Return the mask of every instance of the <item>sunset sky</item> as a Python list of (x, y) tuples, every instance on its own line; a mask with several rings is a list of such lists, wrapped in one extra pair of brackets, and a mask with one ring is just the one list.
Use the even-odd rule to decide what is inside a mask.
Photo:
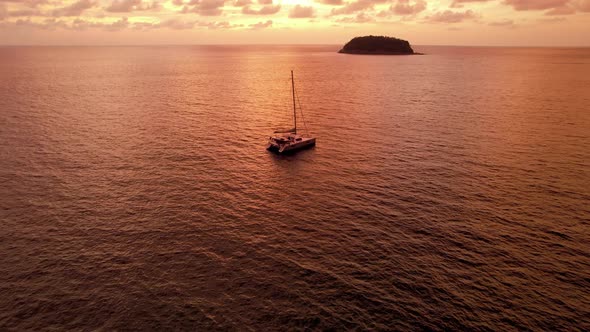
[(377, 34), (394, 36), (410, 40), (414, 45), (495, 45), (542, 46), (590, 46), (590, 0), (318, 0), (0, 0), (0, 44), (8, 45), (51, 44), (224, 44), (342, 44), (357, 35)]

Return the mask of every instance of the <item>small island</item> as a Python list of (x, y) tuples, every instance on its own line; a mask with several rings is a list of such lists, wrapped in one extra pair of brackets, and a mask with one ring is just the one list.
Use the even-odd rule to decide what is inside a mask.
[(382, 36), (374, 36), (370, 35), (370, 36), (355, 37), (347, 43), (344, 46), (338, 53), (373, 55), (409, 55), (422, 54), (420, 53), (415, 53), (410, 45), (408, 41), (392, 37)]

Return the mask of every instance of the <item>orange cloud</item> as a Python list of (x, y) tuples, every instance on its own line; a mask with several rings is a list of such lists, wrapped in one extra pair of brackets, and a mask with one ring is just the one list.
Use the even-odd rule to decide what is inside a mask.
[(30, 27), (45, 30), (54, 30), (58, 28), (69, 28), (65, 22), (58, 20), (54, 18), (49, 18), (39, 22), (35, 22), (28, 19), (24, 20), (19, 18), (16, 22), (12, 23), (14, 26), (21, 27)]
[(450, 8), (463, 8), (466, 3), (486, 2), (491, 1), (489, 0), (454, 0), (451, 4)]
[(359, 13), (355, 16), (349, 17), (345, 17), (337, 19), (336, 21), (340, 23), (368, 23), (375, 22), (375, 18), (372, 17), (362, 12), (360, 13)]
[(505, 0), (504, 3), (511, 6), (518, 11), (535, 10), (539, 10), (552, 9), (562, 7), (568, 4), (571, 0)]
[(7, 10), (5, 5), (1, 3), (0, 4), (0, 21), (3, 20), (8, 17), (8, 10)]
[(394, 13), (398, 15), (415, 15), (425, 10), (427, 5), (425, 0), (417, 0), (412, 2), (408, 0), (400, 0), (393, 6), (389, 9)]
[(220, 16), (222, 13), (222, 9), (225, 4), (225, 0), (191, 0), (188, 4), (184, 6), (181, 12), (184, 13), (196, 13), (201, 16)]
[(142, 4), (142, 0), (114, 0), (109, 7), (108, 7), (104, 9), (108, 12), (131, 12)]
[(467, 10), (463, 12), (456, 12), (449, 10), (444, 11), (435, 13), (431, 16), (427, 17), (427, 21), (437, 23), (459, 23), (468, 20), (473, 19), (477, 17), (472, 10)]
[(157, 27), (168, 28), (176, 30), (191, 29), (194, 27), (197, 22), (195, 21), (184, 21), (177, 18), (173, 18), (171, 19), (165, 20), (157, 24)]
[(347, 3), (343, 7), (331, 10), (331, 15), (343, 15), (350, 14), (361, 11), (369, 9), (373, 9), (377, 4), (381, 4), (388, 3), (390, 0), (358, 0), (351, 2)]
[(575, 2), (575, 6), (579, 11), (586, 12), (590, 12), (590, 0), (579, 0)]
[(42, 4), (46, 4), (50, 1), (46, 0), (0, 0), (0, 3), (19, 3), (24, 4), (30, 7), (35, 7)]
[(506, 20), (496, 21), (488, 23), (489, 26), (503, 27), (507, 27), (511, 28), (515, 27), (515, 24), (513, 20), (507, 19)]
[(318, 3), (329, 5), (340, 5), (344, 4), (343, 0), (319, 0)]
[(281, 9), (281, 5), (272, 5), (272, 0), (270, 4), (265, 5), (258, 9), (253, 9), (251, 5), (249, 5), (242, 7), (242, 13), (248, 15), (271, 15), (276, 13)]
[(4, 4), (0, 4), (0, 20), (10, 17), (23, 17), (40, 16), (42, 15), (41, 11), (37, 8), (33, 7), (34, 8), (22, 8), (14, 10), (8, 11), (5, 5)]
[[(45, 37), (52, 34), (58, 41), (60, 32), (34, 32), (35, 28), (46, 31), (63, 30), (79, 31), (94, 30), (89, 36), (100, 35), (101, 31), (120, 31), (121, 36), (159, 29), (172, 31), (153, 35), (167, 42), (177, 36), (184, 36), (185, 40), (194, 40), (186, 37), (194, 31), (207, 29), (226, 30), (240, 30), (227, 34), (235, 37), (243, 33), (257, 34), (253, 30), (280, 28), (271, 33), (262, 34), (280, 42), (282, 33), (294, 35), (293, 41), (306, 34), (306, 40), (315, 41), (341, 35), (348, 38), (350, 34), (376, 33), (388, 34), (393, 23), (403, 31), (437, 37), (435, 41), (440, 40), (440, 28), (426, 22), (441, 25), (458, 26), (462, 29), (454, 28), (450, 34), (469, 34), (482, 29), (501, 34), (503, 30), (520, 33), (524, 36), (534, 36), (536, 30), (544, 34), (559, 27), (559, 31), (568, 31), (571, 27), (580, 30), (590, 10), (590, 0), (449, 0), (441, 1), (411, 0), (203, 0), (0, 0), (0, 43), (20, 43), (16, 36), (25, 38), (38, 36), (42, 43)], [(223, 42), (222, 32), (216, 32), (216, 41)], [(346, 24), (348, 29), (337, 30), (331, 27)], [(67, 33), (63, 35), (82, 39), (83, 31), (77, 36)], [(115, 40), (118, 33), (101, 40)], [(587, 32), (579, 40), (587, 40)], [(489, 38), (496, 41), (506, 40), (502, 38)], [(144, 34), (142, 42), (149, 40)], [(367, 27), (362, 24), (370, 24), (370, 32)], [(166, 33), (171, 39), (163, 39)], [(550, 23), (553, 28), (545, 29)], [(317, 18), (312, 21), (304, 18)]]
[(105, 11), (110, 12), (117, 13), (139, 11), (156, 11), (162, 8), (159, 2), (155, 1), (151, 3), (145, 3), (140, 0), (114, 0), (111, 5), (105, 8)]
[(291, 18), (310, 18), (314, 17), (314, 8), (311, 6), (307, 6), (295, 5), (297, 6), (293, 7), (289, 13), (288, 17)]
[(96, 6), (96, 2), (89, 0), (80, 0), (68, 6), (60, 8), (54, 10), (52, 15), (57, 17), (64, 16), (79, 16), (86, 10)]
[(504, 4), (511, 6), (517, 11), (537, 11), (546, 10), (545, 15), (569, 15), (574, 14), (577, 12), (590, 12), (590, 0), (517, 0), (505, 0)]
[(265, 22), (261, 22), (263, 21), (253, 24), (249, 24), (250, 28), (255, 29), (260, 29), (267, 28), (272, 26), (273, 22), (272, 20), (268, 20)]

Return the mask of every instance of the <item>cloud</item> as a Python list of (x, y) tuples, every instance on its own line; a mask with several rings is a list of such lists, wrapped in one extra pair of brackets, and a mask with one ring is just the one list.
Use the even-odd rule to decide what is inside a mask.
[(162, 9), (163, 8), (160, 2), (156, 1), (154, 1), (150, 4), (144, 4), (141, 8), (141, 10), (150, 11), (158, 11)]
[(272, 20), (268, 20), (265, 22), (261, 21), (257, 23), (253, 24), (251, 24), (248, 26), (252, 29), (262, 29), (267, 28), (272, 26), (273, 22)]
[(590, 0), (504, 0), (503, 4), (511, 6), (517, 11), (539, 11), (546, 10), (545, 15), (569, 15), (574, 14), (577, 12), (590, 12)]
[(46, 4), (50, 1), (46, 0), (0, 0), (0, 3), (20, 3), (30, 7), (35, 7), (42, 4)]
[(187, 21), (176, 18), (160, 21), (159, 23), (137, 22), (133, 23), (133, 29), (151, 29), (164, 28), (178, 30), (183, 30), (192, 29), (196, 27), (200, 28), (215, 29), (231, 29), (244, 27), (244, 24), (232, 24), (227, 21)]
[(159, 2), (155, 1), (151, 3), (143, 3), (142, 0), (114, 0), (109, 7), (105, 8), (105, 11), (110, 12), (125, 12), (142, 11), (146, 11), (150, 10), (155, 11), (159, 10), (162, 8)]
[(173, 19), (163, 20), (157, 23), (147, 22), (134, 22), (131, 27), (136, 30), (143, 30), (163, 28), (171, 29), (176, 30), (182, 30), (193, 29), (197, 25), (198, 21), (186, 21), (175, 18), (171, 18)]
[(12, 24), (16, 26), (25, 27), (31, 27), (44, 30), (54, 30), (58, 28), (68, 28), (67, 24), (63, 21), (52, 18), (48, 18), (43, 21), (39, 22), (34, 22), (29, 19), (26, 20), (20, 19), (13, 23)]
[(90, 0), (79, 0), (68, 6), (60, 8), (53, 10), (52, 15), (56, 17), (67, 16), (79, 16), (86, 10), (95, 6), (97, 4)]
[(568, 15), (573, 14), (577, 11), (575, 9), (570, 6), (565, 6), (556, 8), (550, 10), (545, 13), (547, 15)]
[(340, 5), (344, 4), (343, 0), (319, 0), (315, 2), (327, 5)]
[[(7, 16), (5, 17), (24, 17), (37, 16), (41, 16), (43, 15), (39, 9), (35, 8), (21, 8), (23, 9), (19, 9), (6, 12)], [(1, 9), (0, 7), (0, 11), (1, 13)]]
[(116, 31), (121, 30), (128, 27), (129, 26), (129, 22), (127, 17), (122, 17), (118, 21), (112, 22), (114, 23), (104, 25), (103, 28), (106, 30), (112, 31)]
[(105, 8), (105, 11), (110, 12), (131, 12), (137, 7), (141, 5), (142, 0), (114, 0), (109, 7)]
[(0, 21), (10, 17), (21, 17), (40, 16), (42, 15), (40, 11), (40, 10), (35, 7), (19, 8), (21, 9), (12, 10), (8, 10), (7, 6), (3, 3), (0, 2)]
[(572, 0), (504, 0), (504, 4), (512, 6), (515, 10), (519, 11), (536, 10), (540, 10), (553, 9), (565, 6)]
[(196, 13), (202, 16), (218, 16), (222, 14), (222, 9), (225, 4), (225, 0), (191, 0), (186, 7), (185, 5), (181, 12), (184, 13)]
[(339, 8), (332, 9), (331, 15), (346, 15), (365, 10), (369, 9), (373, 9), (375, 5), (380, 4), (386, 3), (390, 0), (357, 0), (353, 2), (346, 3), (343, 7)]
[(69, 26), (65, 26), (64, 28), (72, 30), (86, 30), (90, 28), (104, 28), (105, 24), (100, 22), (94, 22), (78, 18), (76, 18)]
[(174, 18), (162, 21), (155, 26), (159, 28), (161, 27), (163, 28), (167, 28), (177, 30), (192, 29), (195, 25), (198, 22), (194, 21), (183, 21), (179, 19), (175, 18)]
[[(179, 30), (186, 29), (200, 28), (213, 29), (229, 29), (246, 28), (245, 24), (233, 24), (227, 21), (216, 22), (206, 21), (187, 21), (174, 18), (157, 22), (132, 22), (125, 16), (114, 21), (108, 22), (94, 21), (85, 19), (77, 18), (70, 22), (54, 18), (43, 20), (45, 21), (35, 21), (20, 19), (14, 22), (0, 22), (0, 27), (26, 27), (38, 29), (49, 30), (63, 29), (81, 31), (91, 29), (98, 29), (108, 31), (117, 31), (125, 29), (148, 30), (162, 28)], [(250, 25), (250, 28), (257, 28), (268, 27), (273, 24), (268, 21)]]
[[(0, 0), (0, 23), (2, 27), (22, 26), (48, 30), (63, 29), (81, 30), (86, 29), (99, 29), (113, 31), (125, 29), (147, 30), (154, 29), (265, 29), (277, 24), (275, 17), (288, 17), (292, 19), (319, 17), (325, 14), (334, 15), (328, 23), (356, 24), (377, 22), (381, 25), (396, 23), (400, 20), (420, 20), (427, 23), (449, 23), (449, 27), (462, 27), (467, 30), (469, 26), (455, 23), (474, 21), (490, 27), (510, 29), (520, 27), (517, 17), (523, 17), (522, 11), (531, 11), (524, 15), (529, 22), (563, 22), (565, 16), (590, 11), (590, 0), (454, 0), (438, 1), (416, 0), (316, 0), (312, 3), (287, 5), (281, 13), (281, 2), (270, 0), (87, 0)], [(485, 13), (483, 8), (493, 10), (507, 10), (513, 13), (500, 17), (487, 17), (486, 21), (478, 13)], [(226, 21), (212, 22), (204, 18), (202, 22), (198, 16), (215, 16), (228, 14)], [(106, 17), (110, 13), (122, 13), (130, 18)], [(379, 17), (395, 17), (395, 19), (383, 20)], [(160, 14), (152, 13), (157, 10), (167, 11)], [(230, 7), (225, 13), (224, 6)], [(188, 15), (178, 15), (179, 11)], [(580, 20), (587, 18), (581, 14)], [(254, 15), (261, 15), (253, 20)]]
[(551, 24), (554, 23), (560, 23), (565, 21), (567, 20), (563, 17), (554, 17), (550, 18), (543, 18), (537, 19), (538, 22)]
[(311, 6), (307, 6), (295, 5), (297, 6), (293, 7), (289, 13), (288, 17), (291, 18), (310, 18), (314, 17), (314, 8)]
[(398, 15), (415, 15), (425, 10), (427, 5), (425, 0), (416, 0), (412, 2), (409, 0), (398, 0), (396, 4), (389, 9), (394, 13)]
[(513, 20), (505, 19), (507, 20), (496, 21), (488, 23), (489, 26), (500, 27), (504, 27), (513, 28), (516, 26)]
[(40, 22), (36, 21), (18, 19), (17, 21), (4, 24), (5, 26), (26, 27), (47, 30), (65, 29), (70, 30), (85, 30), (89, 28), (98, 28), (109, 31), (117, 31), (129, 27), (129, 22), (127, 17), (123, 17), (116, 21), (111, 23), (93, 22), (77, 18), (72, 22), (68, 24), (66, 21), (54, 18), (48, 18)]
[(220, 22), (197, 22), (197, 26), (201, 27), (205, 27), (209, 29), (230, 29), (244, 27), (244, 25), (242, 24), (231, 24), (230, 22), (226, 21), (222, 21)]
[(577, 0), (579, 1), (574, 1), (574, 7), (578, 10), (584, 12), (590, 12), (590, 0)]
[(574, 14), (579, 11), (582, 12), (590, 12), (590, 0), (571, 0), (566, 4), (562, 6), (556, 7), (549, 10), (544, 14), (548, 15), (569, 15)]
[(343, 23), (368, 23), (375, 22), (374, 18), (366, 14), (361, 12), (362, 13), (358, 13), (356, 16), (350, 17), (343, 17), (339, 19), (336, 20), (336, 22)]
[(130, 25), (127, 17), (121, 17), (120, 19), (114, 22), (110, 23), (94, 22), (86, 20), (80, 19), (79, 18), (73, 21), (71, 25), (63, 24), (62, 28), (73, 30), (85, 30), (91, 28), (99, 28), (108, 31), (118, 31), (126, 28)]
[[(586, 12), (590, 12), (590, 0), (504, 0), (501, 2), (505, 5), (511, 6), (515, 11), (538, 11), (547, 10), (546, 15), (567, 15), (576, 13), (577, 11)], [(463, 8), (464, 4), (489, 2), (492, 0), (454, 0), (451, 4), (451, 8)]]
[(459, 23), (470, 19), (474, 19), (477, 17), (473, 11), (469, 10), (462, 12), (455, 12), (450, 10), (446, 10), (441, 12), (437, 12), (430, 16), (426, 17), (427, 21), (437, 23)]
[(453, 8), (463, 8), (465, 3), (473, 3), (478, 2), (476, 3), (487, 2), (491, 0), (455, 0), (451, 3), (450, 7)]
[(136, 30), (145, 30), (159, 27), (159, 24), (157, 23), (145, 22), (134, 22), (131, 27)]
[(252, 4), (252, 0), (237, 0), (232, 4), (236, 7), (241, 7), (246, 6)]
[(279, 5), (266, 5), (257, 10), (252, 8), (250, 5), (246, 5), (248, 6), (242, 7), (242, 13), (248, 15), (270, 15), (275, 14), (280, 11), (281, 6)]

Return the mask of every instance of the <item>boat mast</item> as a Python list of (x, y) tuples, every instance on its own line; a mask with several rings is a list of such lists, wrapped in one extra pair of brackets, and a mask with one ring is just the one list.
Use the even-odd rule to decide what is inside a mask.
[(295, 130), (294, 132), (296, 135), (297, 131), (297, 125), (296, 112), (295, 93), (294, 83), (293, 70), (291, 70), (292, 88), (293, 102), (294, 120), (294, 128)]

